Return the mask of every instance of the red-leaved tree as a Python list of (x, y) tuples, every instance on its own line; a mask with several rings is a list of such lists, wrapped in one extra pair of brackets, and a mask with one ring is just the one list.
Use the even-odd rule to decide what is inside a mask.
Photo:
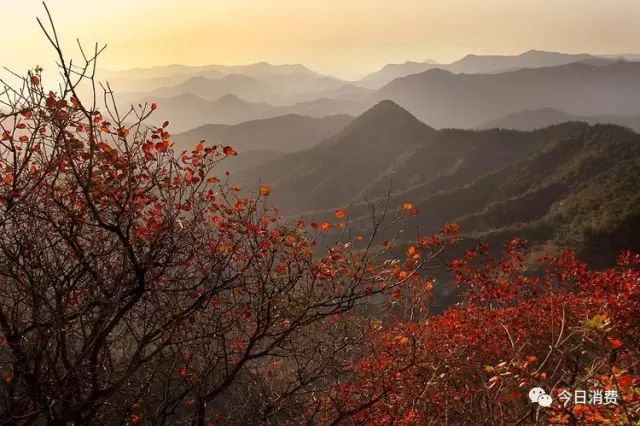
[[(289, 422), (320, 401), (332, 382), (350, 370), (363, 348), (365, 321), (354, 310), (379, 295), (389, 294), (413, 281), (428, 257), (409, 258), (403, 263), (382, 261), (373, 246), (375, 231), (354, 250), (342, 235), (336, 245), (316, 249), (316, 234), (344, 228), (345, 213), (336, 211), (337, 224), (286, 225), (268, 205), (269, 185), (261, 185), (253, 196), (218, 180), (214, 168), (223, 158), (237, 154), (232, 147), (196, 143), (190, 152), (174, 152), (167, 123), (157, 128), (144, 123), (158, 105), (150, 104), (120, 112), (108, 86), (100, 103), (96, 101), (95, 62), (100, 50), (84, 56), (82, 66), (74, 65), (64, 56), (52, 22), (45, 32), (57, 54), (62, 76), (60, 90), (48, 91), (42, 69), (36, 67), (18, 87), (7, 86), (0, 121), (0, 204), (2, 211), (0, 238), (0, 418), (10, 424), (126, 423), (173, 424), (189, 421), (198, 424), (224, 418), (239, 422)], [(450, 238), (446, 236), (431, 249), (435, 253)], [(78, 95), (83, 87), (92, 89), (88, 98)], [(383, 302), (378, 312), (388, 310)]]
[[(451, 263), (464, 301), (440, 315), (416, 321), (397, 321), (390, 329), (369, 332), (370, 355), (358, 361), (352, 378), (337, 383), (326, 401), (327, 410), (323, 420), (329, 423), (385, 425), (432, 424), (508, 424), (635, 425), (640, 419), (640, 346), (640, 256), (629, 253), (622, 254), (618, 266), (604, 271), (590, 271), (569, 251), (560, 257), (541, 259), (535, 274), (528, 273), (532, 264), (525, 261), (524, 242), (514, 239), (506, 248), (504, 258), (496, 262), (488, 256), (486, 245), (467, 252), (463, 258)], [(540, 386), (553, 398), (553, 405), (547, 408), (531, 403), (528, 397), (529, 389)], [(599, 395), (601, 399), (575, 399), (581, 393)]]

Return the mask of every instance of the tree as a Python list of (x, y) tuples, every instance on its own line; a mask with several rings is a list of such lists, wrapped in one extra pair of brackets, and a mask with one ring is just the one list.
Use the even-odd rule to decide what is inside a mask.
[[(295, 417), (328, 389), (328, 384), (349, 369), (360, 350), (365, 319), (353, 314), (354, 309), (380, 294), (392, 293), (413, 280), (429, 257), (409, 258), (405, 264), (380, 261), (373, 234), (354, 251), (344, 237), (325, 251), (315, 249), (317, 235), (344, 228), (345, 212), (336, 213), (337, 224), (287, 226), (267, 204), (271, 188), (263, 184), (256, 195), (247, 194), (214, 176), (214, 167), (225, 157), (238, 154), (231, 148), (197, 143), (191, 152), (174, 153), (167, 124), (157, 128), (144, 124), (157, 105), (143, 105), (119, 112), (109, 85), (103, 88), (103, 105), (98, 108), (95, 70), (98, 48), (88, 57), (82, 49), (83, 63), (79, 68), (65, 57), (49, 14), (49, 29), (40, 23), (58, 56), (63, 82), (58, 92), (45, 90), (45, 76), (39, 67), (31, 71), (18, 88), (7, 87), (2, 116), (0, 203), (3, 213), (0, 241), (0, 324), (1, 418), (12, 424), (48, 423), (175, 423), (192, 420), (196, 425), (233, 412), (234, 420), (267, 422)], [(85, 99), (79, 94), (83, 85), (92, 91)]]
[[(328, 423), (387, 425), (396, 424), (559, 424), (585, 425), (598, 424), (636, 424), (640, 417), (639, 339), (640, 335), (640, 256), (629, 253), (622, 254), (618, 266), (602, 271), (590, 271), (570, 251), (557, 258), (544, 258), (539, 266), (547, 265), (544, 273), (530, 274), (523, 241), (514, 240), (506, 247), (504, 258), (499, 261), (490, 259), (486, 245), (467, 252), (465, 256), (451, 264), (464, 300), (441, 315), (417, 321), (398, 321), (393, 328), (369, 332), (370, 355), (359, 361), (351, 378), (337, 383), (325, 401), (327, 410), (323, 420)], [(534, 387), (541, 387), (553, 397), (553, 405), (547, 409), (529, 401), (528, 392)], [(608, 394), (612, 398), (607, 402), (602, 396)], [(601, 399), (589, 400), (594, 394)]]

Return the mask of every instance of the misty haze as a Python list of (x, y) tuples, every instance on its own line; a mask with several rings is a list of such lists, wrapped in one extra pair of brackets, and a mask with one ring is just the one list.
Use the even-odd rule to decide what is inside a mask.
[(160, 0), (153, 2), (50, 0), (44, 4), (0, 4), (6, 22), (0, 82), (0, 424), (144, 425), (635, 425), (640, 423), (640, 45), (640, 3), (624, 0), (613, 5), (595, 1), (455, 1), (337, 2)]

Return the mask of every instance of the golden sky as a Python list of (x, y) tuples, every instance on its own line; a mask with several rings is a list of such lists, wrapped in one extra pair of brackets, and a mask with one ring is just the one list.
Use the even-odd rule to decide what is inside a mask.
[[(180, 63), (187, 64), (240, 64), (264, 61), (275, 63), (304, 63), (314, 70), (352, 78), (377, 69), (386, 63), (432, 58), (442, 62), (452, 61), (468, 53), (487, 54), (515, 54), (532, 48), (577, 53), (615, 53), (640, 52), (640, 0), (293, 0), (49, 0), (48, 4), (54, 15), (60, 33), (74, 53), (76, 36), (88, 45), (98, 41), (110, 45), (102, 60), (102, 67), (113, 69)], [(1, 64), (21, 71), (38, 63), (49, 64), (52, 56), (34, 18), (44, 15), (40, 0), (0, 0), (3, 35), (0, 39)]]

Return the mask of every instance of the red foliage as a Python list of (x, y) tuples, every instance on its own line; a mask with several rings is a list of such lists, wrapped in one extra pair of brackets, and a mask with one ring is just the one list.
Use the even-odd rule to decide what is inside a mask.
[[(232, 148), (196, 144), (193, 150), (175, 153), (166, 121), (160, 128), (142, 124), (156, 107), (133, 109), (124, 117), (85, 106), (68, 80), (61, 94), (43, 91), (40, 69), (30, 75), (9, 114), (0, 116), (2, 134), (0, 164), (0, 205), (3, 211), (0, 238), (0, 417), (7, 423), (36, 424), (138, 423), (161, 424), (291, 423), (392, 425), (485, 423), (632, 424), (639, 421), (640, 255), (624, 252), (617, 267), (592, 272), (570, 252), (536, 262), (527, 259), (524, 241), (513, 239), (500, 260), (491, 259), (487, 244), (470, 250), (449, 265), (460, 302), (438, 315), (429, 315), (437, 283), (424, 272), (432, 259), (459, 239), (459, 226), (447, 223), (436, 235), (421, 235), (399, 248), (399, 241), (378, 241), (378, 234), (345, 239), (346, 211), (335, 210), (336, 222), (288, 224), (265, 201), (272, 187), (263, 184), (253, 197), (213, 176), (217, 163), (238, 153)], [(558, 397), (563, 390), (594, 389), (619, 392), (619, 403), (599, 406), (560, 404)], [(539, 385), (556, 399), (547, 410), (528, 402), (527, 391)], [(419, 213), (413, 203), (402, 203), (400, 217)], [(318, 249), (333, 229), (341, 234), (332, 245)]]
[[(342, 418), (344, 423), (365, 424), (464, 424), (472, 417), (484, 424), (534, 423), (537, 417), (550, 424), (631, 424), (639, 420), (640, 400), (640, 377), (638, 369), (640, 328), (640, 258), (628, 252), (622, 256), (618, 267), (600, 271), (590, 271), (568, 251), (558, 258), (546, 258), (531, 275), (524, 260), (523, 241), (514, 240), (507, 245), (503, 259), (495, 262), (486, 255), (486, 245), (469, 252), (461, 259), (451, 263), (464, 300), (441, 315), (414, 321), (397, 320), (382, 328), (372, 328), (369, 332), (370, 355), (355, 364), (352, 378), (340, 381), (327, 401), (326, 418)], [(619, 391), (618, 405), (564, 405), (557, 396), (564, 390)], [(550, 409), (538, 408), (528, 400), (528, 390), (539, 385), (556, 398)]]

